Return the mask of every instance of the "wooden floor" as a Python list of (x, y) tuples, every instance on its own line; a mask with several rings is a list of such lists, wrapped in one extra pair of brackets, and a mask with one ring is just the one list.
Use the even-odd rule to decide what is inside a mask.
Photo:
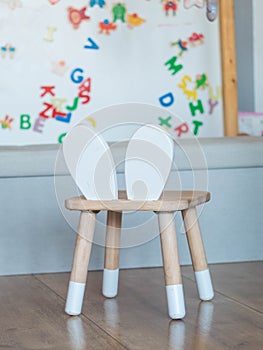
[(252, 263), (225, 264), (210, 266), (216, 292), (213, 302), (199, 302), (191, 267), (183, 267), (184, 285), (187, 314), (183, 321), (171, 321), (167, 315), (162, 269), (138, 269), (121, 271), (119, 293), (117, 299), (105, 299), (101, 294), (102, 272), (90, 272), (88, 279), (88, 284), (82, 315), (78, 317), (70, 317), (63, 313), (69, 274), (54, 274), (0, 277), (0, 349), (31, 349), (77, 350), (90, 349), (174, 349), (178, 350), (187, 349), (201, 350), (236, 349), (263, 350), (263, 262)]

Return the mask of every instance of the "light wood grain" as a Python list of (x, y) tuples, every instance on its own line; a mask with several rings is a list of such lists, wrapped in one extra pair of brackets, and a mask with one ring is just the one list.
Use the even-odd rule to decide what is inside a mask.
[[(250, 309), (237, 299), (236, 301), (226, 295), (215, 293), (215, 299), (211, 302), (200, 302), (198, 297), (195, 283), (188, 278), (183, 281), (187, 314), (183, 321), (170, 321), (166, 309), (165, 290), (163, 286), (163, 272), (161, 268), (147, 269), (123, 270), (120, 271), (119, 297), (113, 300), (106, 299), (99, 293), (102, 281), (102, 272), (90, 272), (87, 288), (88, 296), (84, 299), (83, 313), (112, 336), (120, 341), (126, 348), (150, 350), (154, 349), (199, 350), (231, 350), (235, 349), (254, 350), (262, 350), (263, 338), (263, 319), (261, 313)], [(57, 293), (65, 298), (67, 289), (68, 274), (40, 275), (40, 279)], [(221, 284), (231, 284), (231, 288), (239, 295), (240, 289), (239, 285), (240, 273), (235, 277), (235, 265), (224, 264), (219, 277)], [(258, 295), (263, 288), (263, 279), (259, 279), (257, 284), (244, 285), (246, 291), (252, 296), (252, 291)], [(253, 273), (253, 266), (249, 271), (254, 276), (259, 269), (263, 270), (263, 263), (259, 263), (258, 267)], [(232, 268), (231, 280), (222, 272)], [(241, 271), (244, 265), (240, 264), (236, 271)], [(217, 277), (212, 268), (213, 277), (217, 281)], [(261, 292), (261, 303), (263, 297)]]
[(158, 214), (158, 218), (160, 234), (161, 244), (162, 249), (163, 263), (165, 283), (166, 286), (171, 285), (183, 284), (182, 283), (181, 273), (178, 253), (177, 242), (175, 227), (174, 218), (174, 213), (163, 212)]
[(94, 233), (95, 228), (96, 214), (89, 212), (81, 212), (80, 217), (79, 227), (77, 236), (71, 274), (70, 280), (75, 282), (82, 283), (86, 283), (89, 262)]
[(188, 243), (192, 260), (194, 271), (198, 272), (199, 271), (203, 271), (208, 268), (206, 258), (204, 247), (197, 215), (196, 208), (191, 208), (186, 210), (182, 211), (183, 219), (187, 236)]
[[(7, 350), (74, 350), (80, 350), (89, 349), (91, 350), (104, 349), (110, 350), (115, 349), (126, 349), (103, 331), (95, 324), (83, 316), (76, 318), (71, 318), (64, 313), (64, 300), (41, 282), (32, 276), (13, 276), (11, 277), (0, 277), (0, 298), (1, 302), (0, 323), (0, 349)], [(64, 276), (68, 278), (68, 274)]]
[(107, 216), (106, 240), (105, 249), (105, 253), (104, 268), (107, 269), (114, 270), (119, 268), (119, 253), (120, 241), (121, 229), (122, 213), (120, 212), (116, 212), (108, 211)]
[(74, 197), (66, 200), (65, 203), (66, 208), (72, 210), (91, 210), (95, 211), (99, 210), (122, 211), (157, 211), (155, 212), (164, 211), (168, 211), (172, 212), (189, 208), (189, 207), (193, 207), (206, 202), (210, 200), (210, 193), (203, 191), (164, 191), (160, 199), (153, 201), (141, 201), (127, 200), (126, 191), (119, 191), (119, 199), (117, 200), (104, 201), (92, 200), (88, 200), (83, 197)]
[(221, 52), (222, 76), (223, 83), (224, 127), (225, 136), (237, 136), (238, 132), (238, 105), (237, 84), (236, 61), (235, 36), (234, 13), (234, 0), (219, 0), (220, 26)]
[[(222, 264), (209, 265), (213, 280), (214, 288), (219, 292), (251, 308), (263, 313), (263, 262), (242, 262), (244, 263)], [(194, 281), (194, 277), (191, 266), (184, 266), (183, 271), (184, 275)]]

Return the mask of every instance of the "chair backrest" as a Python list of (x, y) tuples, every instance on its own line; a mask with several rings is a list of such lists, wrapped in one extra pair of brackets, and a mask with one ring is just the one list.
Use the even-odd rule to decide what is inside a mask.
[[(142, 126), (134, 124), (129, 124), (129, 132), (133, 131), (128, 144), (125, 160), (125, 174), (127, 193), (128, 199), (139, 200), (157, 200), (161, 195), (170, 172), (173, 159), (173, 153), (174, 147), (172, 139), (165, 131), (160, 128), (150, 124)], [(102, 134), (97, 133), (86, 125), (77, 125), (67, 135), (63, 143), (63, 151), (67, 166), (74, 180), (84, 195), (87, 199), (102, 200), (114, 200), (118, 199), (117, 179), (116, 169), (110, 149)]]

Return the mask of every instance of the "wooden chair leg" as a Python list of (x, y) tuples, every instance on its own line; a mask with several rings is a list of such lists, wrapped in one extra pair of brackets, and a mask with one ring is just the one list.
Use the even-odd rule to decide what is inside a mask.
[(182, 211), (183, 218), (189, 246), (191, 256), (197, 285), (199, 294), (201, 300), (210, 300), (214, 298), (214, 293), (210, 274), (207, 262), (203, 243), (200, 229), (197, 214), (195, 207)]
[(79, 315), (81, 312), (85, 290), (89, 262), (91, 250), (95, 227), (96, 214), (92, 212), (81, 212), (80, 217), (79, 227), (77, 236), (73, 262), (69, 285), (68, 290), (65, 312), (70, 315)]
[(185, 310), (184, 297), (181, 273), (177, 245), (176, 234), (174, 220), (174, 213), (166, 212), (160, 212), (158, 216), (160, 235), (162, 250), (166, 291), (168, 306), (168, 310), (169, 316), (173, 319), (182, 319), (185, 315)]
[(120, 239), (121, 229), (122, 213), (118, 212), (108, 211), (107, 216), (106, 242), (105, 245), (105, 257), (104, 264), (103, 281), (102, 292), (105, 297), (112, 298), (116, 296), (118, 292), (119, 263), (119, 253)]

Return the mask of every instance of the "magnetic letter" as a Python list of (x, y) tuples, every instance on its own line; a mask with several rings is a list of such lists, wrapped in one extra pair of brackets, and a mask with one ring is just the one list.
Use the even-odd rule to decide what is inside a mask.
[(221, 97), (221, 90), (220, 86), (217, 86), (216, 89), (216, 95), (214, 95), (213, 90), (211, 86), (210, 85), (208, 90), (209, 92), (209, 96), (212, 101), (218, 101)]
[(191, 113), (193, 117), (196, 115), (196, 111), (199, 111), (202, 115), (204, 112), (204, 110), (203, 105), (201, 100), (198, 100), (197, 103), (197, 105), (195, 105), (191, 102), (190, 104), (189, 102), (189, 108), (190, 106)]
[(64, 108), (62, 106), (64, 102), (68, 101), (67, 100), (62, 98), (51, 98), (51, 100), (53, 107), (54, 107), (59, 111), (60, 111)]
[(54, 86), (41, 86), (41, 90), (42, 89), (44, 90), (40, 96), (40, 97), (44, 97), (46, 94), (50, 94), (51, 96), (55, 96), (55, 92), (54, 94), (53, 89), (56, 87)]
[(174, 97), (172, 93), (170, 92), (160, 97), (159, 100), (160, 104), (164, 107), (168, 107), (172, 105), (174, 102)]
[(187, 86), (188, 82), (192, 82), (192, 80), (190, 76), (186, 75), (184, 75), (182, 79), (182, 82), (178, 84), (178, 87), (182, 89), (185, 93), (185, 91), (187, 88)]
[[(83, 69), (79, 68), (77, 68), (73, 70), (71, 74), (71, 79), (74, 83), (78, 84), (82, 82), (84, 78), (83, 77), (81, 74), (83, 74), (84, 70), (83, 72)], [(79, 75), (75, 74), (77, 73), (81, 73)]]
[(174, 75), (180, 71), (183, 67), (184, 66), (180, 64), (178, 65), (175, 64), (177, 60), (177, 57), (175, 56), (173, 57), (164, 64), (169, 66), (168, 70), (169, 70), (173, 71), (172, 75)]
[(89, 93), (91, 89), (91, 78), (86, 78), (79, 86), (79, 90), (87, 90)]
[(85, 104), (89, 102), (90, 101), (90, 97), (89, 95), (91, 88), (91, 78), (86, 78), (79, 86), (79, 92), (78, 97), (80, 98), (84, 98), (84, 101), (82, 101), (82, 104)]
[(53, 36), (54, 32), (58, 29), (56, 27), (52, 26), (48, 26), (47, 29), (48, 29), (46, 35), (44, 36), (44, 40), (52, 42), (54, 40)]
[(83, 99), (82, 104), (85, 104), (89, 102), (90, 100), (89, 92), (86, 90), (81, 90), (79, 93), (79, 98), (84, 98), (84, 101)]
[(45, 104), (43, 105), (47, 107), (43, 110), (43, 111), (39, 113), (39, 116), (43, 118), (48, 119), (50, 116), (47, 115), (46, 112), (53, 108), (52, 104), (50, 104), (45, 102), (42, 104)]
[(66, 109), (70, 111), (73, 111), (77, 109), (78, 105), (79, 97), (76, 97), (73, 102), (73, 105), (71, 106), (66, 106)]
[(173, 118), (170, 116), (166, 118), (162, 118), (160, 117), (158, 118), (160, 122), (159, 124), (160, 126), (164, 126), (170, 128), (173, 126), (168, 122)]
[(41, 133), (43, 132), (42, 127), (43, 129), (45, 122), (44, 124), (45, 120), (46, 119), (39, 117), (35, 120), (35, 121), (33, 129), (33, 131)]
[(28, 115), (21, 115), (20, 118), (20, 129), (27, 130), (31, 128), (30, 116)]
[(203, 125), (203, 122), (194, 120), (193, 122), (194, 126), (194, 130), (193, 132), (195, 136), (198, 135), (199, 127)]
[(55, 108), (53, 108), (52, 117), (53, 118), (57, 119), (59, 117), (64, 118), (68, 115), (66, 113), (59, 111)]
[(58, 142), (61, 143), (63, 142), (63, 139), (66, 135), (66, 133), (62, 133), (58, 138)]
[(177, 137), (182, 137), (180, 136), (184, 133), (187, 133), (189, 131), (189, 127), (187, 123), (186, 122), (181, 124), (177, 127), (173, 129), (177, 132)]
[(183, 91), (185, 92), (185, 96), (186, 95), (188, 100), (190, 100), (192, 97), (193, 101), (195, 101), (197, 100), (197, 91), (195, 90), (192, 91), (188, 90)]
[(218, 105), (218, 101), (213, 102), (210, 98), (208, 102), (210, 109), (209, 110), (209, 114), (212, 114), (214, 110), (214, 108)]
[(85, 49), (93, 49), (98, 50), (99, 48), (99, 46), (89, 37), (87, 40), (89, 44), (84, 46)]
[(56, 116), (56, 120), (67, 123), (69, 123), (71, 119), (72, 114), (70, 113), (66, 114), (68, 115), (65, 114), (65, 116), (62, 116), (62, 114)]

